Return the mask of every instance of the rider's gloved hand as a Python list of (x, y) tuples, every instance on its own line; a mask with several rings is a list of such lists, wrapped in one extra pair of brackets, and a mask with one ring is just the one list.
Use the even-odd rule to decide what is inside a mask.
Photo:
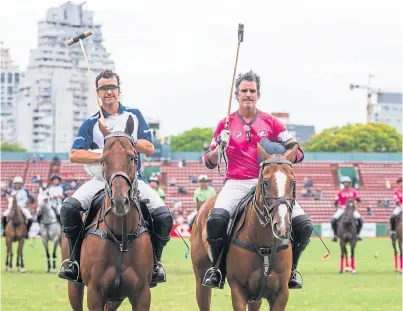
[(217, 141), (218, 145), (222, 147), (222, 148), (226, 148), (228, 146), (230, 138), (230, 132), (231, 131), (223, 129), (219, 135), (218, 134)]

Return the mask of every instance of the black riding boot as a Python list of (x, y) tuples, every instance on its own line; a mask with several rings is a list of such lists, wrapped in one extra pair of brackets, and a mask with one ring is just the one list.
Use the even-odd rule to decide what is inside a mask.
[(29, 232), (33, 222), (33, 219), (29, 219), (27, 223), (27, 228), (26, 237), (24, 238), (29, 239)]
[(221, 260), (219, 257), (221, 253), (226, 246), (228, 241), (227, 229), (230, 218), (229, 212), (223, 209), (216, 209), (214, 208), (211, 213), (208, 219), (207, 224), (207, 239), (209, 243), (213, 260), (211, 268), (206, 271), (202, 285), (208, 287), (212, 288), (216, 288), (223, 289), (225, 282), (225, 257), (223, 253)]
[(360, 233), (363, 226), (363, 222), (364, 223), (362, 218), (358, 218), (360, 219), (357, 219), (357, 238), (358, 240), (362, 240), (361, 236), (360, 238)]
[(337, 242), (337, 227), (338, 223), (337, 225), (338, 220), (336, 218), (332, 218), (331, 223), (332, 228), (334, 233), (334, 235), (332, 239), (333, 242)]
[(301, 215), (296, 217), (292, 220), (293, 240), (293, 245), (292, 250), (293, 256), (292, 271), (288, 286), (291, 289), (297, 289), (302, 288), (302, 282), (297, 279), (296, 274), (297, 276), (296, 270), (297, 271), (298, 262), (302, 253), (308, 244), (309, 244), (311, 235), (313, 230), (311, 221), (309, 215)]
[(82, 242), (82, 238), (80, 234), (82, 226), (83, 225), (80, 212), (83, 210), (79, 201), (71, 197), (67, 197), (63, 203), (60, 214), (61, 216), (62, 229), (67, 239), (68, 237), (70, 258), (64, 261), (62, 265), (58, 274), (59, 277), (70, 281), (82, 282), (81, 280), (79, 263), (80, 261), (80, 254)]
[(392, 215), (390, 219), (390, 224), (391, 226), (390, 231), (391, 229), (390, 235), (392, 239), (392, 240), (396, 239), (396, 219), (397, 219), (396, 215), (392, 214)]
[(153, 273), (151, 282), (149, 287), (155, 287), (159, 283), (166, 282), (166, 272), (161, 260), (163, 249), (166, 245), (170, 239), (170, 233), (172, 229), (173, 223), (173, 218), (171, 213), (168, 207), (164, 206), (160, 207), (153, 211), (152, 215), (154, 228), (154, 232), (152, 236), (152, 242), (154, 250), (155, 257), (155, 261)]
[(5, 236), (5, 231), (7, 223), (7, 219), (6, 216), (2, 216), (2, 222), (3, 234), (1, 235)]

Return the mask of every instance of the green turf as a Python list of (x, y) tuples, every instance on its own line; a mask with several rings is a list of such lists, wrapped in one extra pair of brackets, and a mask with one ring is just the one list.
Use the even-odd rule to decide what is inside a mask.
[[(359, 243), (356, 252), (357, 275), (347, 274), (339, 275), (338, 271), (339, 259), (339, 245), (326, 240), (332, 252), (328, 261), (322, 261), (321, 257), (326, 252), (318, 239), (313, 239), (301, 259), (300, 268), (304, 276), (304, 289), (291, 291), (287, 310), (309, 311), (338, 310), (348, 311), (369, 310), (396, 311), (401, 309), (402, 277), (393, 271), (393, 252), (389, 239), (366, 239)], [(2, 256), (2, 311), (19, 310), (35, 311), (40, 310), (71, 310), (67, 296), (66, 281), (58, 279), (56, 275), (45, 273), (46, 264), (44, 250), (39, 239), (34, 241), (35, 249), (29, 245), (32, 241), (26, 243), (24, 251), (25, 256), (26, 274), (21, 274), (14, 272), (10, 274), (4, 272), (5, 255), (4, 250), (4, 238), (1, 242)], [(164, 262), (167, 269), (168, 283), (163, 284), (152, 290), (152, 297), (151, 310), (156, 311), (168, 310), (175, 311), (187, 311), (198, 310), (194, 292), (194, 280), (190, 259), (183, 258), (186, 250), (181, 240), (172, 240), (168, 245), (164, 254)], [(213, 290), (213, 297), (212, 310), (232, 310), (229, 286), (222, 290)], [(129, 302), (125, 301), (120, 310), (131, 310)], [(268, 310), (265, 301), (262, 310)], [(378, 252), (378, 259), (373, 255)]]

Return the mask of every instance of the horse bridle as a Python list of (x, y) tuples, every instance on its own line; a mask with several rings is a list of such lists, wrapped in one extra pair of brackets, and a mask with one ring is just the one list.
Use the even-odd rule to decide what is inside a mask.
[[(295, 203), (296, 191), (296, 181), (294, 178), (293, 187), (293, 196), (294, 197), (290, 198), (286, 196), (279, 197), (275, 197), (267, 196), (264, 185), (263, 174), (263, 170), (266, 165), (275, 164), (286, 164), (292, 167), (292, 163), (289, 161), (278, 156), (276, 158), (272, 158), (264, 161), (260, 164), (260, 168), (261, 167), (259, 176), (260, 194), (262, 202), (262, 206), (263, 210), (258, 207), (256, 196), (256, 192), (254, 197), (253, 204), (254, 210), (260, 223), (263, 227), (267, 227), (271, 223), (273, 233), (276, 237), (276, 238), (280, 239), (276, 234), (274, 228), (273, 229), (274, 224), (273, 224), (271, 212), (282, 204), (285, 204), (291, 213)], [(271, 204), (268, 203), (268, 200), (275, 200), (275, 202)]]
[[(130, 192), (129, 197), (131, 201), (137, 202), (138, 198), (138, 182), (136, 177), (132, 182), (128, 175), (125, 172), (121, 171), (114, 172), (107, 181), (105, 177), (104, 166), (104, 160), (102, 157), (101, 162), (103, 166), (103, 176), (105, 180), (105, 191), (109, 199), (113, 198), (112, 197), (112, 183), (115, 178), (119, 176), (124, 178), (128, 183), (130, 187), (129, 192)], [(138, 154), (134, 148), (135, 146), (135, 141), (133, 137), (123, 132), (114, 132), (107, 135), (104, 139), (104, 146), (108, 138), (117, 137), (124, 137), (130, 140), (134, 150), (135, 155), (133, 160), (137, 166), (139, 157)]]

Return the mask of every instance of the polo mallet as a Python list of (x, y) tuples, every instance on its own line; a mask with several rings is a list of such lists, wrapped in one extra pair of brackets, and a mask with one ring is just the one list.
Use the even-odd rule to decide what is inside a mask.
[(239, 23), (238, 28), (238, 43), (236, 57), (235, 64), (232, 81), (230, 94), (228, 107), (226, 119), (225, 129), (228, 130), (229, 118), (230, 113), (231, 109), (231, 105), (232, 101), (234, 84), (237, 67), (239, 53), (240, 47), (241, 42), (243, 42), (244, 32), (244, 24)]
[[(244, 24), (239, 23), (238, 28), (238, 43), (236, 57), (233, 75), (230, 93), (229, 102), (227, 112), (225, 127), (226, 130), (228, 130), (229, 124), (229, 118), (231, 110), (231, 105), (232, 101), (234, 84), (237, 68), (240, 46), (241, 42), (243, 42), (244, 32)], [(221, 159), (224, 159), (224, 161), (226, 165), (226, 170), (228, 170), (228, 164), (227, 157), (225, 151), (226, 150), (222, 148), (222, 150), (219, 154), (218, 160), (218, 164), (217, 166), (219, 174), (222, 176), (220, 168)]]
[(93, 34), (92, 33), (91, 31), (87, 31), (80, 34), (73, 38), (69, 39), (66, 43), (69, 47), (70, 46), (78, 42), (80, 43), (81, 49), (87, 64), (88, 73), (89, 83), (92, 87), (95, 97), (97, 101), (97, 106), (99, 110), (100, 114), (100, 120), (103, 125), (105, 125), (105, 120), (101, 106), (98, 96), (94, 81), (92, 75), (88, 59), (85, 49), (82, 42), (82, 39), (84, 39)]

